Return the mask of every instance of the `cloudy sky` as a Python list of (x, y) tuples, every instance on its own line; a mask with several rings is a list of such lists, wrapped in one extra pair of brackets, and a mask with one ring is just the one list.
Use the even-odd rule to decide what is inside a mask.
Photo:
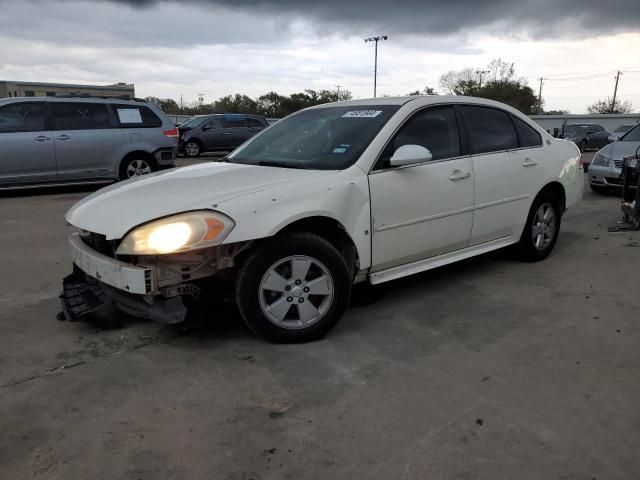
[(613, 94), (615, 71), (622, 70), (618, 95), (640, 109), (640, 0), (394, 0), (184, 0), (180, 1), (86, 0), (0, 0), (0, 79), (105, 84), (119, 82), (134, 82), (137, 96), (155, 96), (193, 102), (201, 92), (206, 102), (227, 94), (238, 93), (256, 96), (271, 90), (286, 94), (307, 88), (334, 89), (338, 84), (360, 99), (372, 96), (373, 45), (362, 42), (365, 36), (389, 34), (389, 41), (380, 44), (378, 94), (405, 94), (428, 85), (438, 89), (439, 77), (448, 70), (483, 66), (496, 57), (515, 63), (517, 73), (526, 78), (537, 93), (539, 77), (544, 77), (543, 95), (546, 109), (568, 109), (573, 113), (583, 113), (589, 103)]

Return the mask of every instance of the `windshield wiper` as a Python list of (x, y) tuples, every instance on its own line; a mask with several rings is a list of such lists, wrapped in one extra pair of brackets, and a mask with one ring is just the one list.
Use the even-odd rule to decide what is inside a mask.
[(306, 167), (299, 165), (289, 163), (285, 162), (273, 161), (261, 161), (256, 164), (260, 166), (277, 167), (287, 168), (300, 169), (306, 169)]

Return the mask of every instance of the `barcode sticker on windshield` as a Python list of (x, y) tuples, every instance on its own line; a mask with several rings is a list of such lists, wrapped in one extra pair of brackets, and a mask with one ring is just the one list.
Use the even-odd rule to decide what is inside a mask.
[(374, 118), (381, 114), (383, 111), (375, 110), (362, 110), (358, 111), (350, 111), (341, 116), (344, 118)]

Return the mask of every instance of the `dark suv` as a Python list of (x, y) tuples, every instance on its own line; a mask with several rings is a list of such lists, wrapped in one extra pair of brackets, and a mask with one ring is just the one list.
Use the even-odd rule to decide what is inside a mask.
[(264, 117), (256, 115), (238, 114), (213, 114), (194, 118), (179, 127), (180, 133), (180, 151), (189, 157), (196, 157), (205, 151), (230, 151), (236, 148), (253, 136), (267, 127), (268, 123)]
[(590, 123), (579, 123), (575, 124), (568, 124), (564, 126), (563, 137), (564, 138), (573, 142), (583, 151), (587, 149), (593, 149), (598, 150), (608, 143), (608, 138), (611, 134), (611, 133), (598, 124)]

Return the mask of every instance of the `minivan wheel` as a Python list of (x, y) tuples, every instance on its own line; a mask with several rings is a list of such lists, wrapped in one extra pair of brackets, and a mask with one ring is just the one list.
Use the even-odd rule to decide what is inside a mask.
[(121, 168), (121, 172), (120, 176), (122, 180), (128, 179), (151, 173), (154, 171), (154, 167), (153, 162), (146, 158), (142, 157), (131, 157), (123, 162)]
[(550, 192), (542, 192), (534, 201), (529, 214), (525, 228), (518, 244), (518, 248), (520, 255), (524, 260), (531, 261), (539, 261), (544, 259), (550, 254), (554, 247), (557, 240), (560, 228), (562, 211), (560, 206), (561, 204), (557, 197)]
[(252, 330), (271, 342), (280, 343), (295, 343), (306, 342), (321, 339), (339, 321), (348, 305), (351, 292), (351, 281), (348, 268), (343, 257), (333, 245), (317, 235), (299, 232), (277, 237), (259, 247), (244, 261), (236, 280), (236, 301), (243, 319)]
[(189, 141), (185, 144), (184, 148), (184, 152), (187, 157), (197, 157), (200, 155), (201, 151), (201, 147), (199, 143), (200, 142), (195, 141)]
[(587, 147), (587, 142), (586, 140), (582, 140), (579, 145), (579, 148), (580, 152), (585, 152), (585, 151)]

